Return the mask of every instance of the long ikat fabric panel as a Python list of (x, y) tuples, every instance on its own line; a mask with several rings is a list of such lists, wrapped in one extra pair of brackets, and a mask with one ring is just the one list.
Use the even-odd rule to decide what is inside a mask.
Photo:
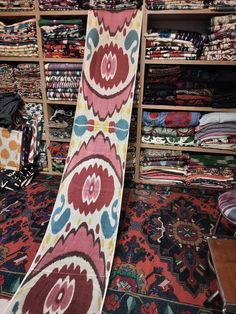
[(11, 302), (6, 313), (25, 313), (29, 314), (46, 313), (100, 313), (103, 303), (111, 269), (116, 242), (122, 197), (129, 129), (139, 50), (140, 35), (142, 19), (142, 10), (130, 9), (117, 12), (99, 10), (89, 11), (85, 54), (77, 107), (69, 153), (57, 198), (46, 234), (29, 272)]

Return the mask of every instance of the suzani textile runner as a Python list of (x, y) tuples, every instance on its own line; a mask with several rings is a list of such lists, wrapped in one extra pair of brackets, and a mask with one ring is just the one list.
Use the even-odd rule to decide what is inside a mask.
[(85, 56), (71, 143), (68, 158), (62, 179), (59, 191), (46, 234), (34, 261), (20, 288), (13, 298), (6, 312), (15, 314), (22, 313), (32, 314), (45, 313), (100, 313), (109, 278), (115, 248), (122, 196), (127, 145), (139, 49), (140, 34), (142, 18), (142, 10), (130, 9), (124, 11), (112, 12), (101, 10), (90, 11), (88, 15), (88, 21)]

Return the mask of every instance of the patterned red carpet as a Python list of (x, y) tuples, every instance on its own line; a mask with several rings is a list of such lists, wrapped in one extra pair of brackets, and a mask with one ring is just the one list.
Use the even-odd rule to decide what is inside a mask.
[[(137, 186), (127, 191), (124, 197), (124, 204), (114, 263), (103, 313), (154, 313), (169, 314), (176, 313), (180, 314), (201, 313), (218, 313), (218, 311), (211, 310), (210, 307), (220, 308), (220, 304), (207, 304), (206, 299), (216, 288), (216, 281), (208, 266), (207, 257), (207, 248), (206, 236), (211, 234), (217, 215), (217, 202), (218, 192), (207, 190), (187, 189), (171, 187)], [(220, 231), (224, 234), (229, 231), (223, 226)]]
[(34, 258), (45, 233), (51, 214), (57, 193), (61, 177), (54, 177), (46, 175), (38, 175), (29, 186), (17, 192), (6, 192), (0, 196), (0, 298), (11, 298), (20, 284), (29, 268)]
[[(206, 304), (207, 296), (216, 290), (216, 279), (209, 269), (206, 257), (207, 251), (206, 236), (210, 234), (215, 223), (217, 215), (217, 199), (219, 192), (208, 190), (187, 189), (171, 187), (139, 186), (134, 185), (124, 191), (122, 214), (114, 262), (107, 294), (102, 313), (131, 314), (213, 314), (221, 312), (210, 308), (220, 308), (219, 304)], [(35, 255), (46, 229), (56, 197), (60, 179), (51, 176), (39, 175), (30, 185), (16, 194), (14, 191), (0, 196), (0, 297), (11, 297), (24, 277)], [(224, 234), (230, 230), (227, 226), (222, 226), (220, 232)]]

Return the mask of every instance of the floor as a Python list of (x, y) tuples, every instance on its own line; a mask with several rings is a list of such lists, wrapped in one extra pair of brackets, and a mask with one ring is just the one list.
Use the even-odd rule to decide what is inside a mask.
[[(161, 187), (149, 185), (137, 185), (127, 183), (124, 191), (120, 225), (115, 256), (108, 289), (103, 308), (103, 314), (110, 313), (122, 314), (126, 313), (175, 314), (220, 313), (221, 301), (218, 297), (210, 305), (207, 299), (217, 288), (215, 276), (210, 270), (207, 261), (207, 237), (211, 235), (218, 214), (217, 201), (220, 191), (183, 188), (179, 187)], [(18, 253), (10, 260), (8, 254), (2, 255), (0, 269), (1, 297), (10, 298), (23, 278), (42, 239), (51, 213), (59, 184), (60, 178), (49, 177), (40, 175), (31, 185), (21, 192), (20, 198), (14, 200), (14, 191), (0, 197), (2, 208), (8, 209), (13, 206), (15, 210), (7, 211), (1, 222), (0, 245), (2, 252), (18, 247)], [(223, 222), (218, 233), (225, 234), (232, 234), (231, 226)], [(11, 275), (15, 270), (15, 276)], [(7, 301), (1, 300), (1, 304)]]

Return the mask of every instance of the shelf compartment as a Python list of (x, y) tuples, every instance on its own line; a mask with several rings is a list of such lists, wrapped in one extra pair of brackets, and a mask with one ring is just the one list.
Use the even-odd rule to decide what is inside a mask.
[(35, 98), (28, 98), (22, 97), (23, 101), (26, 103), (43, 103), (43, 100), (41, 99), (36, 98), (38, 99)]
[(179, 111), (190, 111), (207, 112), (236, 112), (236, 108), (216, 108), (210, 107), (184, 106), (177, 106), (159, 105), (153, 105), (143, 104), (142, 107), (143, 109), (158, 110), (163, 110), (170, 111), (174, 110)]
[(179, 16), (182, 15), (183, 15), (186, 17), (197, 16), (197, 18), (205, 18), (209, 16), (222, 15), (232, 14), (232, 11), (224, 11), (226, 12), (215, 11), (211, 9), (206, 9), (202, 9), (182, 10), (146, 10), (147, 14), (147, 15), (152, 16), (152, 15), (164, 18), (166, 19), (169, 16), (173, 16), (177, 18), (179, 21)]
[(192, 152), (211, 153), (218, 154), (223, 154), (236, 155), (236, 151), (219, 149), (210, 148), (206, 148), (197, 146), (179, 146), (165, 145), (151, 144), (141, 143), (140, 147), (143, 148), (151, 148), (165, 150), (187, 151)]
[(156, 59), (145, 59), (145, 64), (150, 65), (210, 65), (214, 66), (218, 65), (223, 66), (236, 66), (236, 61), (216, 61), (198, 60), (185, 60), (171, 59), (173, 60), (165, 59), (160, 59), (162, 60)]

